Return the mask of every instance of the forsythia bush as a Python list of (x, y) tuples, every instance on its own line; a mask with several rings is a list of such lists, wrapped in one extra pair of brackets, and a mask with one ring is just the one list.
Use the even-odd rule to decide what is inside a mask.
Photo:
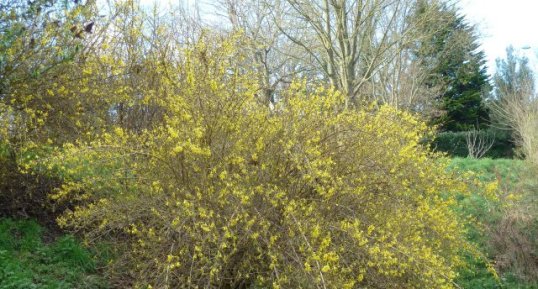
[(466, 190), (462, 184), (446, 173), (445, 164), (419, 143), (430, 132), (426, 125), (410, 115), (386, 106), (361, 110), (347, 109), (342, 94), (329, 89), (312, 88), (301, 82), (292, 84), (272, 111), (257, 98), (256, 76), (237, 67), (243, 57), (232, 49), (240, 40), (233, 38), (217, 44), (199, 43), (184, 53), (185, 57), (174, 65), (163, 67), (158, 89), (143, 95), (164, 114), (160, 122), (142, 130), (130, 130), (118, 126), (93, 141), (68, 144), (47, 159), (28, 165), (64, 177), (64, 185), (51, 197), (60, 202), (66, 200), (79, 204), (59, 219), (61, 225), (84, 232), (88, 241), (111, 241), (120, 253), (111, 265), (112, 274), (123, 287), (151, 288), (452, 288), (456, 268), (463, 263), (459, 251), (469, 246), (464, 241), (462, 226), (450, 208), (455, 192)]

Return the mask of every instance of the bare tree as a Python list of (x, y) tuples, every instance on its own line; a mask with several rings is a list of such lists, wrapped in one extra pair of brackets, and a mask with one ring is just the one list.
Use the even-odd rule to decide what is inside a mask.
[[(430, 15), (425, 12), (423, 20), (417, 19), (409, 22), (409, 18), (414, 12), (416, 1), (412, 0), (363, 0), (359, 1), (341, 0), (318, 0), (314, 1), (294, 0), (285, 0), (281, 5), (281, 17), (274, 16), (275, 23), (280, 31), (297, 47), (303, 50), (312, 61), (311, 65), (331, 84), (347, 95), (351, 103), (356, 103), (366, 100), (378, 100), (380, 91), (379, 82), (383, 80), (379, 75), (380, 71), (395, 69), (395, 62), (399, 58), (402, 51), (408, 48), (411, 42), (416, 40), (414, 29), (418, 22), (425, 20)], [(382, 87), (387, 84), (381, 83)]]
[(468, 157), (473, 158), (480, 158), (484, 156), (492, 147), (495, 141), (495, 136), (489, 136), (480, 130), (474, 129), (465, 133), (468, 152)]
[(401, 50), (394, 60), (380, 68), (377, 74), (376, 81), (377, 85), (374, 85), (374, 92), (377, 98), (383, 103), (392, 105), (392, 106), (419, 114), (428, 118), (439, 115), (440, 113), (436, 104), (436, 99), (445, 86), (439, 84), (435, 85), (425, 85), (431, 74), (429, 70), (425, 68), (420, 59), (415, 59), (409, 50)]
[(437, 114), (435, 99), (440, 93), (442, 85), (426, 85), (426, 81), (431, 77), (420, 60), (413, 55), (413, 51), (421, 40), (430, 39), (425, 33), (436, 33), (435, 29), (421, 30), (435, 17), (441, 17), (438, 11), (427, 5), (418, 13), (420, 0), (317, 0), (313, 1), (295, 0), (219, 0), (218, 9), (222, 20), (230, 25), (218, 25), (226, 31), (232, 30), (241, 31), (250, 39), (250, 43), (244, 47), (250, 56), (247, 65), (257, 67), (263, 101), (274, 101), (278, 96), (278, 91), (297, 78), (305, 78), (310, 82), (321, 82), (334, 86), (348, 96), (349, 103), (355, 105), (364, 102), (376, 101), (412, 111), (429, 117)]
[[(249, 57), (245, 64), (256, 69), (259, 80), (259, 84), (262, 91), (259, 95), (261, 100), (267, 103), (274, 103), (278, 97), (278, 90), (292, 82), (292, 79), (301, 75), (304, 60), (309, 57), (302, 52), (298, 54), (294, 47), (278, 28), (277, 23), (283, 22), (282, 6), (278, 0), (273, 3), (263, 0), (220, 0), (217, 5), (217, 9), (220, 13), (221, 19), (225, 19), (230, 25), (232, 31), (240, 31), (247, 37), (248, 41), (242, 49), (246, 50)], [(289, 57), (293, 55), (296, 57)]]
[(500, 125), (511, 130), (517, 145), (522, 155), (532, 162), (538, 163), (538, 97), (535, 91), (535, 83), (534, 74), (528, 65), (528, 59), (517, 55), (512, 47), (507, 48), (507, 57), (503, 60), (497, 59), (497, 72), (494, 78), (496, 89), (496, 94), (495, 98), (491, 103), (492, 109)]
[(533, 86), (532, 80), (527, 80), (526, 88), (516, 91), (506, 91), (502, 92), (502, 97), (497, 101), (492, 104), (493, 111), (502, 121), (503, 124), (513, 131), (517, 147), (520, 149), (520, 153), (527, 159), (532, 162), (538, 164), (538, 96), (532, 91), (531, 86)]

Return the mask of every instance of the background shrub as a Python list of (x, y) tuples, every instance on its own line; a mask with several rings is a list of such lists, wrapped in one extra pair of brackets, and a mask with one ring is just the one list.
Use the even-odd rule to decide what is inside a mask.
[[(456, 132), (448, 131), (439, 133), (435, 137), (432, 146), (434, 150), (447, 153), (453, 157), (467, 157), (469, 153), (468, 151), (466, 139), (467, 131), (460, 131)], [(479, 137), (483, 137), (485, 139), (493, 139), (494, 141), (493, 145), (489, 151), (483, 157), (496, 158), (511, 158), (514, 154), (514, 144), (509, 132), (493, 129), (485, 129), (477, 132)]]

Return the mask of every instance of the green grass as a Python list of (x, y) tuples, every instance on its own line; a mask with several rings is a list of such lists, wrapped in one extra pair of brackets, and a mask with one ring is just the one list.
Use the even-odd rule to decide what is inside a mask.
[(48, 288), (52, 289), (71, 288), (107, 288), (105, 280), (96, 271), (96, 261), (91, 253), (77, 242), (73, 236), (65, 235), (48, 244), (43, 242), (44, 229), (35, 222), (30, 220), (15, 221), (10, 219), (0, 219), (0, 289), (17, 289)]
[[(538, 189), (538, 183), (535, 176), (524, 161), (519, 160), (505, 159), (482, 159), (454, 158), (451, 163), (451, 169), (462, 172), (472, 171), (478, 179), (487, 182), (498, 180), (501, 191), (506, 195), (513, 193), (526, 198)], [(467, 228), (469, 240), (477, 244), (489, 260), (495, 259), (496, 250), (491, 246), (490, 237), (487, 228), (494, 228), (507, 212), (506, 206), (507, 200), (502, 197), (497, 201), (485, 198), (480, 192), (475, 192), (469, 196), (459, 198), (458, 209), (462, 215), (474, 218), (477, 222)], [(517, 278), (509, 269), (499, 273), (499, 281), (488, 271), (485, 262), (479, 258), (467, 256), (469, 267), (461, 271), (457, 282), (462, 288), (479, 289), (493, 289), (497, 288), (516, 289), (527, 289), (538, 288), (538, 284), (535, 280), (526, 282)]]

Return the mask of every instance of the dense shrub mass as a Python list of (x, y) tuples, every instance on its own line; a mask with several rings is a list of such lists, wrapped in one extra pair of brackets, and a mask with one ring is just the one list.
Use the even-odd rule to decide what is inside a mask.
[[(493, 144), (489, 150), (485, 153), (484, 157), (497, 158), (513, 158), (515, 146), (509, 131), (504, 131), (492, 129), (488, 129), (486, 130), (477, 131), (477, 138), (483, 139), (485, 141), (493, 141)], [(469, 154), (467, 143), (467, 131), (453, 132), (448, 131), (439, 133), (436, 135), (432, 145), (434, 149), (441, 152), (445, 152), (454, 157), (467, 157)]]
[[(0, 6), (0, 219), (0, 251), (0, 288), (95, 288), (109, 285), (93, 275), (103, 272), (113, 288), (447, 288), (477, 286), (487, 288), (515, 284), (500, 280), (479, 250), (494, 261), (502, 276), (531, 283), (538, 275), (536, 256), (536, 205), (534, 177), (528, 167), (508, 170), (526, 179), (519, 200), (505, 190), (503, 174), (463, 183), (467, 172), (451, 171), (442, 155), (431, 151), (427, 143), (434, 138), (433, 130), (415, 116), (384, 104), (393, 104), (433, 118), (444, 115), (434, 107), (448, 76), (444, 72), (431, 82), (428, 63), (447, 54), (426, 43), (439, 37), (430, 24), (456, 17), (441, 2), (407, 1), (370, 2), (348, 1), (357, 13), (341, 13), (347, 1), (329, 1), (326, 21), (337, 25), (326, 34), (308, 34), (305, 26), (288, 35), (284, 26), (310, 23), (311, 2), (280, 1), (283, 5), (260, 5), (255, 1), (218, 1), (226, 7), (233, 27), (220, 29), (203, 24), (200, 15), (189, 17), (187, 5), (167, 10), (146, 9), (137, 0), (109, 1), (105, 8), (99, 1), (10, 0)], [(508, 136), (487, 131), (438, 134), (432, 148), (449, 154), (479, 158), (488, 147), (482, 140), (496, 140), (488, 156), (505, 156), (513, 150)], [(274, 35), (271, 24), (259, 20), (260, 29), (241, 25), (250, 23), (250, 12), (294, 10)], [(420, 56), (393, 28), (424, 24), (426, 35), (403, 32), (413, 43), (423, 38), (426, 58)], [(34, 218), (51, 229), (58, 224), (76, 235), (57, 240), (47, 234), (42, 242), (41, 228), (32, 222), (11, 220), (21, 218)], [(80, 236), (92, 248), (99, 248), (105, 264), (77, 244)], [(351, 39), (337, 27), (353, 18), (366, 20), (356, 21)], [(477, 86), (460, 86), (479, 101)], [(448, 61), (459, 66), (468, 61)]]
[(55, 221), (53, 216), (57, 216), (61, 209), (56, 210), (55, 204), (48, 196), (54, 188), (58, 186), (61, 181), (57, 178), (50, 176), (41, 175), (37, 173), (24, 172), (20, 170), (19, 163), (24, 158), (32, 157), (30, 152), (24, 156), (18, 151), (7, 143), (0, 143), (0, 205), (0, 217), (33, 218), (40, 220), (40, 222), (55, 226)]
[(26, 167), (62, 177), (65, 183), (52, 197), (59, 201), (76, 201), (79, 205), (59, 218), (60, 225), (85, 232), (88, 241), (113, 241), (122, 254), (110, 267), (116, 286), (125, 287), (181, 288), (241, 288), (262, 287), (285, 288), (452, 288), (456, 270), (462, 261), (459, 251), (471, 248), (465, 243), (462, 227), (450, 206), (454, 203), (454, 192), (466, 190), (453, 176), (446, 174), (445, 165), (419, 143), (430, 132), (426, 125), (407, 114), (386, 106), (359, 110), (346, 108), (344, 96), (334, 90), (308, 87), (303, 83), (295, 83), (280, 96), (282, 100), (271, 110), (255, 96), (257, 89), (252, 76), (234, 65), (241, 56), (233, 52), (237, 39), (233, 38), (217, 44), (199, 44), (185, 52), (186, 58), (177, 64), (179, 75), (160, 78), (159, 94), (147, 94), (154, 108), (162, 113), (161, 121), (141, 131), (117, 127), (88, 142), (80, 141), (65, 145), (50, 156), (26, 163)]

